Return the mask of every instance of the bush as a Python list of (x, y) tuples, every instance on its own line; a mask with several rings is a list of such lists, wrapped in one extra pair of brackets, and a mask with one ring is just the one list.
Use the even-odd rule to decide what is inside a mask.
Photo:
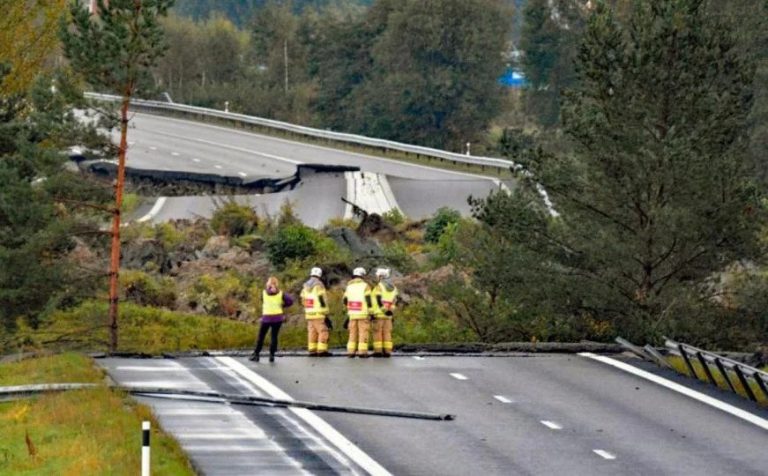
[(258, 217), (255, 211), (251, 207), (244, 205), (240, 205), (233, 201), (229, 201), (216, 209), (211, 220), (211, 228), (218, 234), (232, 237), (236, 237), (254, 233), (258, 227)]
[(426, 225), (425, 236), (425, 241), (432, 243), (437, 243), (446, 227), (450, 224), (456, 223), (462, 218), (458, 211), (445, 207), (438, 209), (433, 218), (428, 221)]
[(294, 224), (278, 228), (277, 232), (267, 243), (268, 255), (271, 263), (279, 269), (283, 269), (289, 260), (307, 258), (315, 253), (319, 239), (317, 232), (306, 226), (298, 224)]
[(231, 317), (240, 317), (243, 312), (247, 310), (243, 303), (249, 300), (247, 284), (242, 282), (240, 278), (233, 273), (222, 276), (214, 276), (206, 274), (199, 277), (187, 298), (188, 305), (193, 309), (201, 308), (207, 314)]
[(176, 302), (176, 293), (174, 279), (163, 277), (154, 277), (145, 272), (136, 270), (123, 270), (120, 275), (120, 284), (126, 299), (140, 305), (154, 306), (172, 308)]
[(406, 218), (399, 209), (394, 208), (382, 214), (382, 218), (385, 223), (393, 227), (396, 227), (406, 222)]

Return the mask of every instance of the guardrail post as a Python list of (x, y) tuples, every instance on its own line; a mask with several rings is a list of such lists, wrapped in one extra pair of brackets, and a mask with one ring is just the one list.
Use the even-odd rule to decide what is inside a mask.
[(746, 378), (744, 374), (739, 367), (735, 365), (734, 370), (748, 398), (753, 401), (758, 401)]
[(733, 393), (737, 393), (736, 389), (731, 381), (727, 371), (719, 358), (715, 358), (715, 363), (718, 369), (729, 387)]
[(759, 373), (753, 373), (753, 378), (756, 382), (760, 388), (765, 398), (768, 399), (768, 389), (766, 385)]
[(697, 379), (699, 378), (691, 362), (685, 349), (683, 344), (678, 344), (678, 348), (690, 373), (693, 378)]
[(713, 384), (717, 386), (716, 380), (714, 378), (709, 368), (708, 364), (703, 356), (701, 352), (696, 352), (695, 354), (698, 360), (703, 368), (708, 381)]

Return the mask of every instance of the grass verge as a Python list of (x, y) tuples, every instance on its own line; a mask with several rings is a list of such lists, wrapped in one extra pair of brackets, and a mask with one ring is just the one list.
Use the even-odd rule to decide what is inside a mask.
[[(173, 475), (193, 475), (194, 471), (176, 441), (162, 432), (147, 407), (138, 404), (123, 393), (113, 391), (106, 387), (99, 387), (95, 389), (43, 395), (35, 398), (0, 404), (0, 474), (27, 475), (55, 474), (60, 475), (106, 474), (113, 475), (134, 475), (139, 473), (141, 444), (140, 432), (142, 420), (153, 420), (152, 465), (154, 474)], [(1, 385), (44, 383), (67, 381), (96, 382), (104, 380), (102, 371), (95, 368), (88, 358), (73, 353), (0, 365), (0, 381)]]
[[(667, 360), (677, 372), (686, 375), (691, 376), (683, 358), (679, 356), (669, 355)], [(717, 367), (713, 366), (709, 366), (710, 371), (714, 380), (719, 388), (730, 391), (730, 389), (724, 377)], [(754, 382), (747, 380), (748, 383), (758, 401), (762, 405), (768, 405), (768, 395), (763, 394), (759, 386)], [(735, 373), (728, 371), (728, 377), (737, 393), (744, 398), (748, 398), (747, 394)], [(692, 359), (691, 363), (697, 375), (697, 379), (707, 382), (707, 378), (703, 367), (700, 362)]]

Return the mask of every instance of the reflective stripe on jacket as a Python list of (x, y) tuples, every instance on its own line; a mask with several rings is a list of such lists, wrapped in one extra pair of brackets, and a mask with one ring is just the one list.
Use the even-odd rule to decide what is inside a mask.
[(366, 297), (370, 298), (371, 292), (370, 286), (363, 280), (359, 278), (353, 278), (347, 285), (344, 296), (347, 301), (347, 311), (350, 319), (360, 319), (367, 318), (369, 313)]
[(281, 291), (275, 294), (269, 295), (265, 289), (262, 293), (262, 315), (266, 316), (281, 315), (284, 313), (283, 308), (283, 292)]

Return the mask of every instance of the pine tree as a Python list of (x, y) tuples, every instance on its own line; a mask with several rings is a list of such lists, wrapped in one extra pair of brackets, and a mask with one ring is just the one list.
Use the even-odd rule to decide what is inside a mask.
[(81, 2), (73, 1), (70, 7), (71, 21), (62, 23), (61, 34), (65, 54), (74, 69), (85, 77), (87, 82), (97, 88), (114, 92), (122, 96), (120, 107), (120, 141), (118, 157), (118, 166), (113, 214), (109, 296), (110, 350), (115, 352), (118, 342), (118, 279), (120, 259), (120, 211), (122, 207), (127, 149), (128, 111), (132, 99), (142, 81), (166, 49), (163, 31), (158, 18), (166, 15), (175, 0), (97, 0), (98, 12), (92, 16)]
[(713, 302), (704, 281), (735, 260), (747, 257), (753, 252), (759, 200), (752, 184), (755, 171), (746, 154), (747, 122), (752, 103), (753, 65), (724, 21), (707, 13), (702, 0), (648, 0), (637, 2), (626, 23), (618, 21), (611, 10), (601, 2), (589, 20), (577, 61), (578, 86), (567, 95), (563, 115), (564, 129), (576, 147), (573, 156), (554, 156), (538, 151), (525, 165), (548, 192), (559, 215), (552, 218), (541, 204), (533, 217), (531, 204), (539, 199), (532, 183), (526, 200), (498, 195), (477, 207), (478, 216), (489, 225), (505, 230), (508, 238), (537, 253), (542, 264), (529, 273), (552, 276), (543, 289), (533, 289), (544, 300), (556, 301), (564, 313), (608, 319), (635, 338), (648, 336), (649, 322)]

